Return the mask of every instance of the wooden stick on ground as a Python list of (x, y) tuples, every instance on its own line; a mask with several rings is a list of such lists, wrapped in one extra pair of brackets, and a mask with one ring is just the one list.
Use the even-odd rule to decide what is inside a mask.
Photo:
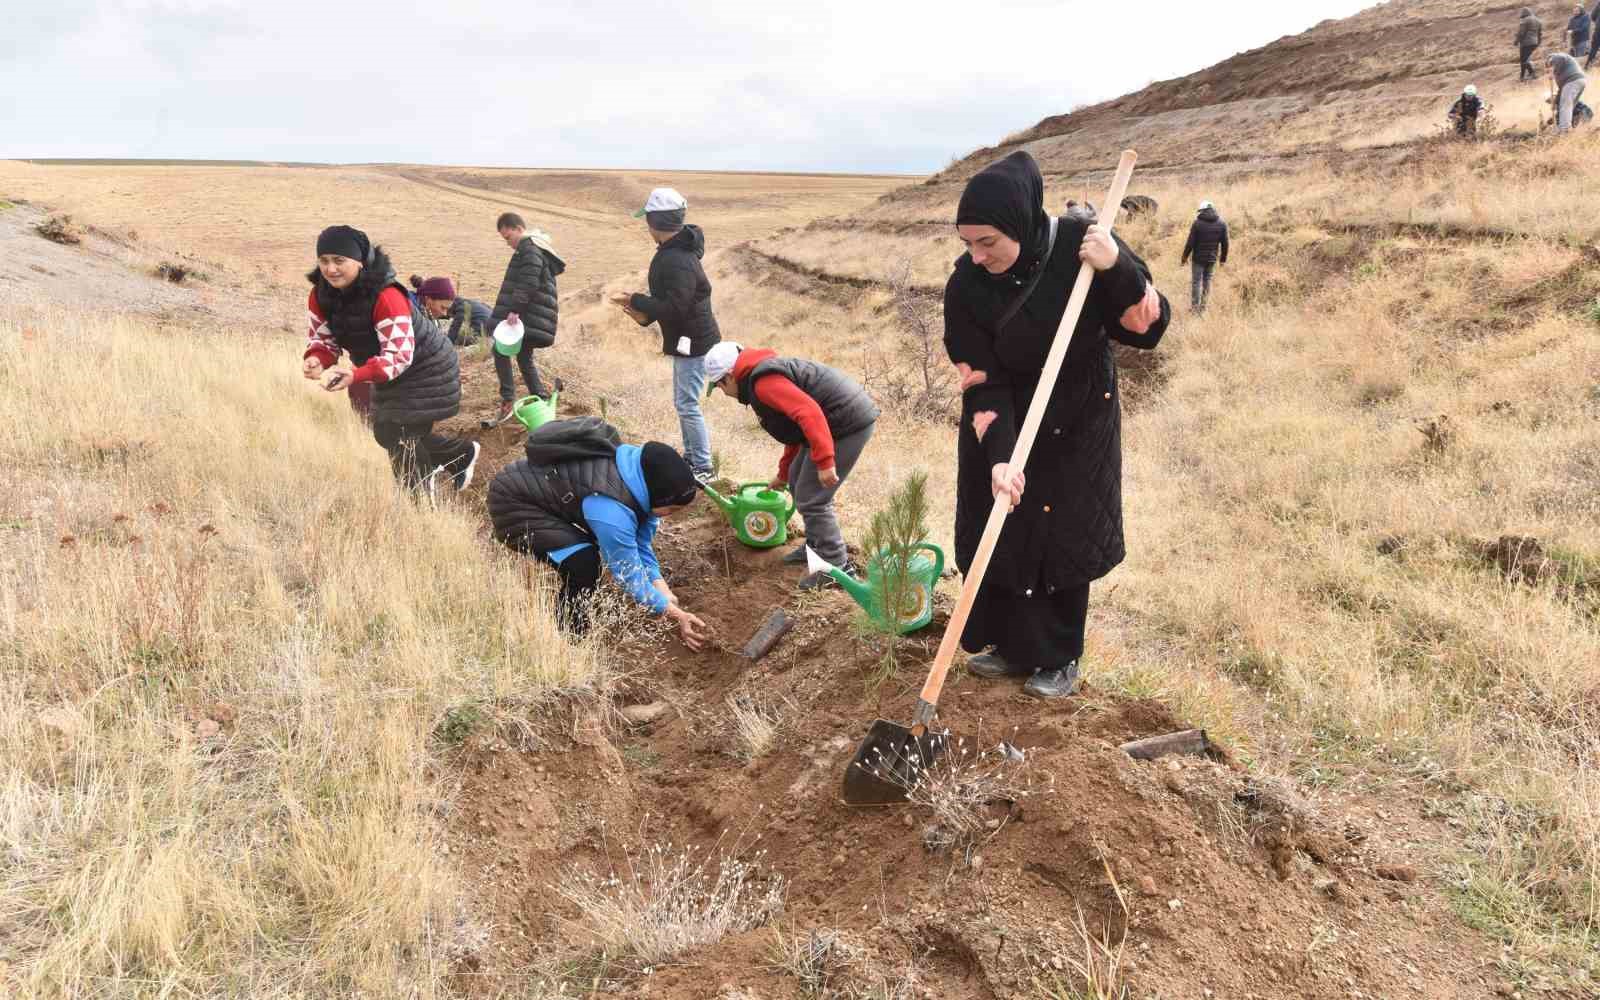
[(1178, 754), (1194, 756), (1208, 756), (1211, 746), (1203, 728), (1184, 731), (1140, 739), (1123, 744), (1119, 747), (1131, 757), (1141, 760), (1152, 760), (1169, 755)]

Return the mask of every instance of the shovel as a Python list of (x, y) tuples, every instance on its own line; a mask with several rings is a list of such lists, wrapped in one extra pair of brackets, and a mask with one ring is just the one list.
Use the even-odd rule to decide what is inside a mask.
[[(966, 574), (958, 603), (950, 618), (920, 696), (909, 728), (880, 718), (875, 721), (848, 766), (843, 780), (843, 799), (847, 805), (878, 805), (902, 801), (945, 746), (949, 735), (929, 733), (946, 676), (1010, 509), (1008, 497), (996, 498), (970, 568)], [(1025, 468), (1093, 279), (1094, 269), (1082, 263), (1010, 460), (1011, 468)], [(1104, 205), (1106, 214), (1100, 221), (1108, 230), (1113, 226), (1134, 169), (1136, 153), (1124, 150)]]

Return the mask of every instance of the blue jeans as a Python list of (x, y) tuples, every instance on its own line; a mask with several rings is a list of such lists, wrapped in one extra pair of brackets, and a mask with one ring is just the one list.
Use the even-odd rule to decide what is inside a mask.
[(684, 448), (684, 456), (694, 473), (708, 473), (712, 471), (710, 436), (700, 407), (706, 386), (704, 356), (698, 357), (674, 357), (674, 405), (679, 418)]

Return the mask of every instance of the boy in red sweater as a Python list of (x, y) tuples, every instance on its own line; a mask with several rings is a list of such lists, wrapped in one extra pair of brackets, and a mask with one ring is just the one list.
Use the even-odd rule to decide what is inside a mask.
[[(858, 460), (874, 430), (879, 410), (859, 383), (835, 369), (812, 361), (779, 357), (773, 350), (747, 349), (726, 340), (710, 348), (704, 359), (709, 392), (720, 386), (725, 395), (753, 408), (763, 429), (784, 446), (773, 488), (790, 488), (805, 525), (807, 544), (819, 557), (836, 566), (848, 568), (847, 550), (833, 509), (833, 497)], [(813, 590), (832, 581), (824, 572), (803, 578), (800, 589)], [(787, 564), (806, 563), (804, 545), (784, 557)]]

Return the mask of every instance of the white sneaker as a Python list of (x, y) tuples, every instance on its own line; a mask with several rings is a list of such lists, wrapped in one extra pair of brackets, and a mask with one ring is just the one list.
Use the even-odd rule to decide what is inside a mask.
[(471, 485), (475, 471), (475, 466), (481, 451), (481, 444), (475, 440), (472, 444), (472, 456), (464, 470), (453, 476), (457, 493), (464, 492)]

